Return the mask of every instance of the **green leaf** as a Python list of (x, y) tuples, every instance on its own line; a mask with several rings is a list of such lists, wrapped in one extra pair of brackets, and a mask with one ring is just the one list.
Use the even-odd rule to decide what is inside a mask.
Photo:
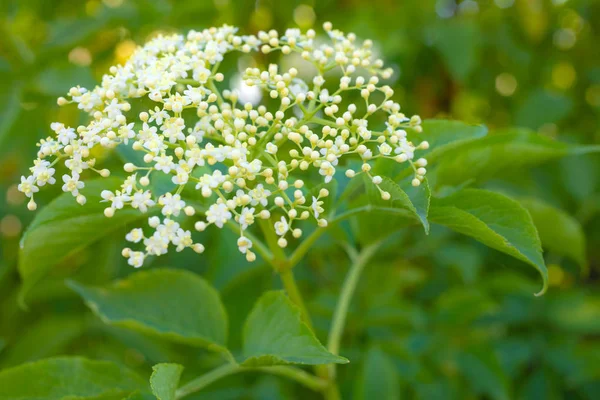
[(369, 197), (369, 203), (376, 207), (399, 208), (408, 210), (419, 220), (427, 234), (429, 231), (429, 223), (427, 218), (429, 210), (430, 200), (431, 195), (428, 183), (425, 179), (419, 187), (413, 187), (410, 183), (410, 179), (405, 180), (399, 184), (395, 182), (386, 176), (384, 176), (380, 185), (381, 190), (389, 192), (392, 197), (388, 200), (381, 199), (381, 194), (375, 185), (367, 178), (365, 178), (365, 183)]
[(85, 316), (80, 314), (70, 315), (51, 314), (37, 319), (32, 323), (18, 337), (13, 340), (3, 356), (0, 363), (2, 367), (15, 365), (55, 355), (62, 354), (70, 343), (85, 332), (86, 327)]
[(98, 240), (110, 234), (129, 223), (148, 217), (134, 209), (119, 210), (114, 218), (106, 218), (103, 213), (106, 203), (101, 203), (100, 192), (105, 189), (116, 189), (122, 182), (116, 178), (87, 181), (86, 186), (82, 191), (87, 197), (87, 203), (83, 206), (79, 205), (70, 193), (64, 193), (56, 198), (38, 213), (25, 232), (22, 238), (19, 259), (19, 271), (23, 282), (20, 295), (22, 301), (30, 289), (50, 271), (52, 267)]
[(334, 363), (348, 363), (347, 359), (330, 353), (318, 340), (305, 323), (301, 319), (300, 312), (282, 291), (271, 291), (266, 293), (258, 300), (246, 321), (244, 329), (244, 337), (243, 354), (247, 358), (242, 364), (246, 366), (253, 366), (287, 364), (295, 364), (314, 365)]
[(478, 394), (494, 400), (507, 400), (511, 398), (510, 393), (510, 382), (502, 370), (500, 363), (494, 352), (490, 349), (484, 348), (458, 354), (457, 363), (461, 374), (466, 377), (473, 391)]
[(536, 89), (525, 97), (521, 105), (516, 114), (516, 122), (518, 126), (522, 126), (538, 130), (543, 124), (556, 123), (568, 116), (572, 109), (574, 104), (571, 98), (559, 93), (555, 93), (542, 89)]
[(166, 363), (162, 363), (153, 366), (153, 372), (150, 378), (150, 383), (152, 391), (158, 400), (176, 400), (175, 394), (178, 387), (181, 375), (184, 368), (180, 364)]
[(20, 365), (0, 372), (0, 400), (69, 400), (126, 398), (130, 395), (141, 390), (146, 390), (147, 384), (138, 376), (128, 369), (111, 362), (90, 360), (78, 357), (57, 357)]
[(7, 99), (1, 103), (2, 111), (0, 114), (0, 145), (4, 145), (5, 139), (6, 141), (13, 126), (21, 112), (21, 100), (24, 91), (22, 82), (17, 81), (9, 88), (1, 87), (7, 90), (3, 96), (2, 100)]
[(579, 265), (583, 272), (587, 267), (585, 244), (585, 236), (582, 228), (579, 222), (574, 218), (565, 212), (541, 201), (533, 198), (523, 198), (518, 200), (530, 213), (539, 234), (543, 247), (556, 254), (569, 257), (576, 261)]
[(513, 130), (487, 136), (464, 144), (450, 152), (446, 153), (439, 160), (435, 169), (434, 173), (437, 185), (460, 185), (470, 181), (482, 182), (504, 171), (517, 170), (524, 167), (540, 164), (552, 159), (565, 156), (572, 152), (577, 151), (577, 147), (556, 141), (527, 130)]
[(424, 120), (422, 124), (423, 131), (417, 135), (419, 141), (427, 141), (430, 145), (428, 150), (419, 150), (418, 157), (425, 157), (431, 166), (433, 161), (469, 142), (487, 135), (487, 128), (482, 125), (472, 125), (459, 121), (436, 119)]
[(435, 37), (433, 40), (434, 45), (441, 54), (446, 64), (448, 69), (455, 80), (462, 81), (466, 80), (469, 75), (477, 65), (481, 43), (481, 34), (479, 31), (479, 26), (473, 22), (475, 21), (457, 20), (444, 23), (439, 23), (433, 26), (432, 32)]
[(362, 375), (357, 382), (354, 399), (361, 400), (377, 399), (384, 400), (396, 400), (401, 398), (400, 393), (400, 383), (398, 374), (392, 360), (378, 348), (371, 348), (366, 355), (366, 359), (363, 365)]
[(517, 202), (501, 194), (479, 189), (463, 189), (447, 197), (433, 200), (430, 211), (429, 217), (431, 221), (448, 227), (458, 232), (472, 237), (490, 247), (508, 254), (533, 266), (539, 271), (543, 279), (543, 287), (538, 296), (546, 292), (548, 281), (548, 274), (542, 255), (540, 239), (532, 219), (528, 212)]
[(115, 282), (106, 287), (98, 288), (89, 287), (70, 281), (69, 286), (79, 293), (89, 307), (106, 323), (156, 335), (167, 340), (206, 348), (217, 351), (227, 352), (225, 347), (228, 323), (226, 313), (217, 291), (198, 275), (184, 270), (155, 269), (131, 274), (128, 278)]

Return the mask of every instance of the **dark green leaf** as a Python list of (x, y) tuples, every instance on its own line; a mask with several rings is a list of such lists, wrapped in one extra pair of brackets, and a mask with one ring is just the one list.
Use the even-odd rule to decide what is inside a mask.
[(382, 182), (379, 186), (382, 190), (390, 193), (391, 197), (389, 200), (382, 199), (380, 192), (374, 184), (368, 179), (364, 180), (369, 196), (369, 201), (374, 207), (391, 208), (399, 208), (408, 210), (419, 220), (427, 234), (429, 231), (429, 223), (427, 219), (431, 194), (427, 180), (423, 181), (421, 185), (417, 187), (413, 187), (410, 183), (410, 179), (403, 181), (400, 185), (386, 176), (384, 176)]
[(264, 294), (255, 305), (246, 322), (244, 329), (244, 341), (243, 352), (246, 359), (242, 365), (252, 366), (286, 364), (298, 364), (313, 365), (335, 363), (348, 363), (347, 359), (330, 353), (318, 340), (311, 331), (301, 319), (300, 312), (282, 291), (271, 291)]
[(479, 26), (472, 21), (466, 20), (454, 20), (441, 23), (435, 25), (433, 31), (434, 39), (434, 44), (440, 53), (454, 79), (461, 81), (465, 80), (477, 64), (481, 40), (481, 36), (479, 30)]
[(419, 150), (418, 156), (426, 158), (430, 164), (447, 153), (456, 149), (468, 142), (483, 137), (487, 135), (487, 128), (482, 125), (472, 125), (459, 121), (436, 119), (424, 120), (422, 124), (423, 132), (418, 134), (418, 141), (427, 141), (430, 146), (428, 150)]
[(79, 205), (70, 193), (63, 193), (40, 211), (29, 226), (22, 237), (19, 261), (19, 270), (23, 283), (21, 291), (22, 298), (40, 280), (46, 275), (53, 266), (103, 237), (107, 236), (130, 222), (148, 217), (135, 209), (119, 210), (114, 218), (106, 218), (103, 213), (106, 203), (100, 203), (101, 199), (100, 194), (103, 189), (116, 189), (122, 182), (115, 178), (86, 181), (86, 187), (81, 191), (87, 196), (87, 203), (83, 206)]
[(577, 262), (583, 271), (587, 267), (585, 245), (585, 238), (583, 230), (580, 224), (577, 220), (561, 210), (547, 204), (540, 200), (532, 198), (520, 199), (520, 203), (528, 210), (532, 217), (538, 231), (543, 247), (556, 254), (570, 257)]
[(447, 153), (439, 159), (434, 172), (437, 185), (459, 185), (469, 181), (481, 182), (502, 172), (519, 170), (527, 166), (532, 166), (571, 154), (585, 151), (585, 148), (570, 145), (556, 141), (527, 130), (512, 130), (487, 136), (467, 143)]
[(226, 352), (227, 316), (217, 291), (198, 275), (184, 270), (154, 269), (156, 270), (136, 272), (124, 279), (102, 288), (87, 287), (72, 281), (68, 285), (78, 292), (92, 310), (106, 323), (156, 335), (171, 341), (209, 348), (213, 350)]
[(357, 382), (354, 399), (359, 400), (381, 399), (382, 400), (396, 400), (401, 398), (400, 393), (400, 383), (398, 374), (392, 360), (378, 348), (371, 348), (367, 353), (363, 364), (362, 375)]
[(474, 392), (485, 396), (495, 400), (507, 400), (511, 398), (509, 380), (504, 374), (496, 355), (488, 349), (483, 349), (475, 351), (460, 353), (457, 360), (461, 372), (467, 379)]
[(540, 273), (543, 279), (543, 287), (539, 294), (543, 294), (547, 288), (548, 274), (542, 255), (540, 240), (531, 216), (519, 203), (501, 194), (479, 189), (463, 189), (450, 196), (432, 201), (430, 216), (431, 221), (448, 227), (460, 233), (470, 236), (492, 248), (506, 253), (535, 267)]
[(58, 357), (20, 365), (0, 372), (0, 400), (62, 400), (107, 399), (126, 398), (133, 393), (146, 389), (147, 385), (142, 379), (129, 370), (114, 363), (103, 361), (95, 361), (77, 357)]
[(153, 366), (153, 372), (150, 379), (151, 390), (158, 400), (176, 400), (175, 394), (178, 387), (181, 374), (184, 367), (178, 364), (166, 363), (162, 363)]

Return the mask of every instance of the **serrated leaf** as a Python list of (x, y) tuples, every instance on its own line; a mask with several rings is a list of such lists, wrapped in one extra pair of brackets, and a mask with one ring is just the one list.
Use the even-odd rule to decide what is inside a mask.
[(574, 218), (565, 212), (546, 203), (538, 199), (532, 198), (522, 198), (518, 200), (529, 212), (533, 220), (539, 234), (543, 247), (556, 254), (569, 257), (578, 263), (582, 270), (587, 269), (585, 243), (585, 236), (580, 223)]
[(150, 378), (150, 383), (152, 391), (158, 400), (176, 400), (176, 392), (182, 372), (184, 368), (180, 364), (166, 363), (162, 363), (153, 366), (153, 372)]
[(420, 186), (414, 187), (410, 184), (410, 180), (405, 180), (399, 184), (387, 177), (382, 177), (382, 182), (379, 186), (381, 190), (389, 192), (392, 197), (388, 200), (381, 199), (381, 194), (369, 179), (365, 179), (365, 183), (369, 197), (370, 204), (378, 207), (401, 208), (410, 211), (419, 221), (427, 234), (429, 231), (429, 223), (427, 218), (429, 209), (431, 193), (426, 179)]
[(257, 302), (247, 319), (244, 329), (244, 336), (243, 353), (246, 358), (242, 365), (251, 366), (294, 364), (314, 365), (334, 363), (348, 363), (347, 359), (330, 353), (318, 340), (305, 323), (301, 320), (300, 311), (288, 298), (283, 291), (271, 291), (265, 293)]
[(0, 400), (70, 400), (127, 398), (131, 394), (147, 389), (147, 384), (138, 376), (128, 369), (111, 362), (90, 360), (78, 357), (57, 357), (25, 364), (0, 371)]
[(19, 260), (19, 272), (23, 282), (20, 295), (22, 299), (33, 286), (46, 275), (53, 266), (103, 237), (130, 223), (148, 216), (134, 209), (119, 210), (114, 218), (106, 218), (103, 213), (106, 203), (101, 203), (100, 192), (105, 189), (115, 189), (122, 183), (119, 179), (113, 178), (87, 181), (83, 192), (87, 198), (87, 203), (83, 206), (79, 205), (70, 193), (64, 193), (56, 198), (38, 213), (25, 232), (21, 240)]
[(548, 273), (542, 256), (541, 243), (536, 228), (530, 215), (519, 203), (503, 195), (485, 190), (477, 189), (463, 189), (447, 197), (433, 200), (430, 211), (429, 217), (431, 221), (448, 227), (458, 232), (472, 237), (490, 247), (508, 254), (533, 266), (538, 270), (543, 279), (543, 288), (538, 294), (543, 294), (546, 290), (548, 282)]
[(419, 150), (418, 156), (426, 158), (430, 164), (447, 153), (458, 148), (466, 143), (486, 136), (488, 131), (486, 127), (482, 125), (471, 125), (460, 121), (437, 119), (424, 120), (422, 124), (423, 131), (417, 135), (419, 141), (427, 141), (430, 145), (428, 150)]
[(217, 291), (198, 275), (184, 270), (155, 269), (148, 271), (142, 271), (131, 274), (128, 278), (117, 281), (106, 287), (97, 288), (85, 286), (72, 281), (68, 283), (84, 300), (89, 307), (106, 323), (156, 335), (167, 340), (207, 348), (212, 350), (225, 352), (228, 323), (226, 313)]
[(392, 360), (378, 348), (372, 348), (367, 352), (362, 369), (362, 374), (357, 381), (354, 399), (359, 400), (368, 400), (372, 399), (389, 400), (397, 400), (401, 398), (400, 393), (400, 383), (398, 374)]
[(565, 156), (572, 152), (577, 151), (577, 147), (556, 141), (527, 130), (512, 130), (487, 136), (467, 143), (446, 154), (438, 160), (434, 173), (437, 185), (459, 185), (469, 181), (482, 182), (504, 171), (518, 169), (543, 163), (549, 160)]

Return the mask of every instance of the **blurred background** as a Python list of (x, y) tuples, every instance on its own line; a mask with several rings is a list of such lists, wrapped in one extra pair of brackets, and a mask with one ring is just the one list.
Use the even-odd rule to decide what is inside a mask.
[[(378, 53), (396, 71), (391, 84), (404, 111), (427, 118), (441, 117), (485, 124), (492, 130), (515, 126), (526, 127), (570, 143), (600, 144), (600, 1), (590, 0), (404, 0), (235, 1), (231, 0), (1, 0), (0, 15), (0, 368), (52, 355), (70, 353), (117, 360), (145, 371), (152, 362), (184, 359), (202, 369), (210, 360), (118, 329), (105, 327), (88, 315), (79, 299), (63, 287), (62, 277), (73, 275), (98, 284), (129, 272), (119, 255), (120, 243), (98, 243), (93, 250), (82, 251), (58, 267), (54, 279), (39, 285), (26, 313), (15, 304), (19, 278), (16, 271), (19, 238), (34, 214), (27, 211), (25, 198), (17, 192), (17, 183), (36, 153), (35, 143), (48, 135), (52, 120), (76, 125), (81, 117), (72, 107), (58, 109), (55, 101), (73, 85), (93, 86), (112, 64), (123, 63), (139, 45), (159, 33), (180, 32), (225, 24), (237, 25), (243, 33), (292, 27), (320, 29), (322, 22), (331, 20), (336, 28), (375, 40)], [(345, 356), (357, 362), (342, 370), (344, 398), (363, 398), (370, 366), (385, 365), (398, 377), (398, 392), (409, 398), (471, 398), (600, 399), (600, 156), (571, 157), (532, 170), (490, 181), (485, 185), (521, 196), (535, 196), (571, 215), (577, 226), (574, 235), (586, 234), (586, 260), (574, 260), (564, 254), (546, 253), (552, 287), (542, 299), (531, 295), (539, 286), (538, 278), (512, 266), (515, 261), (443, 231), (406, 239), (404, 255), (367, 271), (349, 322)], [(222, 293), (232, 319), (232, 342), (239, 342), (240, 321), (261, 291), (278, 283), (265, 267), (246, 266), (217, 242), (219, 254), (203, 262), (190, 255), (174, 255), (165, 262), (201, 271)], [(299, 272), (323, 339), (345, 266), (330, 268), (324, 259), (307, 261), (312, 271)], [(232, 377), (196, 398), (311, 398), (297, 388), (269, 377)], [(41, 205), (58, 192), (45, 190)]]

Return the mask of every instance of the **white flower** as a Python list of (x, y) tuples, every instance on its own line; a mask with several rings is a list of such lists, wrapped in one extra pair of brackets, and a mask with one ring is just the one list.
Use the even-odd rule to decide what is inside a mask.
[(185, 232), (183, 229), (178, 229), (176, 236), (172, 239), (172, 243), (177, 246), (175, 250), (179, 252), (181, 251), (185, 248), (187, 247), (191, 247), (193, 245), (193, 241), (191, 237), (191, 232), (186, 230)]
[(177, 185), (184, 185), (188, 182), (189, 178), (189, 174), (187, 170), (180, 166), (176, 168), (176, 175), (172, 177), (172, 182)]
[(79, 195), (79, 189), (83, 189), (85, 185), (84, 182), (79, 181), (80, 176), (77, 172), (72, 172), (72, 177), (66, 174), (62, 176), (64, 184), (61, 189), (65, 192), (69, 192), (75, 197)]
[(130, 197), (127, 195), (119, 191), (113, 192), (107, 190), (101, 191), (101, 197), (106, 201), (111, 201), (111, 208), (116, 209), (121, 209), (124, 207), (124, 203), (130, 201)]
[(252, 197), (251, 205), (255, 206), (259, 204), (263, 206), (267, 206), (268, 202), (268, 198), (270, 197), (271, 193), (267, 188), (266, 190), (262, 184), (258, 184), (255, 189), (251, 190), (248, 194)]
[(83, 170), (88, 168), (88, 163), (83, 161), (82, 159), (82, 155), (80, 154), (74, 154), (72, 157), (65, 162), (65, 166), (71, 170), (74, 173), (80, 174)]
[(147, 212), (148, 208), (154, 206), (155, 202), (152, 200), (150, 191), (142, 191), (140, 190), (134, 194), (131, 200), (131, 206), (138, 209), (143, 213)]
[(180, 226), (177, 222), (167, 218), (166, 217), (162, 224), (159, 224), (156, 228), (156, 232), (169, 241), (172, 241), (180, 228)]
[(140, 242), (144, 237), (143, 231), (139, 228), (136, 228), (132, 230), (126, 235), (126, 240), (131, 242), (136, 243)]
[(214, 223), (217, 227), (222, 228), (225, 223), (231, 219), (232, 215), (225, 204), (221, 203), (211, 205), (206, 213), (208, 223)]
[(163, 206), (161, 211), (163, 215), (168, 217), (172, 215), (177, 216), (179, 215), (181, 210), (185, 207), (185, 202), (181, 198), (179, 194), (174, 195), (170, 193), (166, 193), (165, 195), (159, 197), (158, 203)]
[(281, 217), (280, 221), (276, 222), (275, 222), (274, 226), (276, 234), (280, 236), (284, 236), (288, 231), (289, 229), (289, 225), (285, 217)]
[(313, 196), (312, 199), (311, 209), (313, 210), (314, 217), (318, 219), (321, 212), (322, 213), (324, 211), (322, 207), (323, 201), (319, 201), (318, 198), (317, 198)]
[(156, 231), (151, 237), (144, 239), (144, 243), (146, 251), (149, 254), (159, 256), (167, 253), (169, 241), (168, 239), (162, 236)]
[(159, 171), (163, 171), (164, 173), (168, 173), (173, 169), (175, 168), (176, 164), (173, 163), (173, 157), (171, 156), (167, 156), (164, 152), (161, 156), (157, 157), (154, 158), (155, 163), (155, 167), (154, 168)]
[(276, 154), (278, 150), (278, 147), (274, 144), (269, 142), (266, 146), (266, 152), (270, 154)]
[(246, 229), (251, 225), (254, 223), (254, 213), (255, 209), (253, 208), (244, 207), (240, 213), (239, 222), (242, 229)]
[(335, 169), (332, 164), (328, 161), (323, 161), (320, 166), (319, 173), (320, 175), (325, 176), (325, 183), (329, 183), (332, 179), (334, 174), (335, 174)]
[(18, 186), (18, 190), (23, 193), (29, 198), (30, 198), (34, 195), (33, 194), (38, 192), (39, 188), (35, 186), (34, 179), (33, 175), (26, 178), (27, 177), (22, 176), (21, 178), (21, 182)]
[(385, 156), (390, 155), (392, 151), (392, 147), (388, 144), (386, 143), (382, 143), (378, 148), (380, 153)]
[[(393, 71), (377, 58), (370, 40), (358, 41), (355, 34), (346, 34), (325, 23), (324, 29), (329, 37), (317, 38), (314, 30), (287, 29), (282, 37), (274, 31), (260, 32), (256, 35), (238, 35), (237, 28), (226, 26), (179, 34), (160, 35), (135, 51), (126, 63), (112, 67), (96, 87), (87, 89), (77, 86), (69, 89), (68, 98), (58, 98), (59, 106), (74, 102), (88, 114), (87, 122), (72, 128), (59, 122), (51, 124), (52, 136), (38, 141), (39, 150), (29, 176), (22, 176), (18, 189), (31, 199), (27, 208), (36, 209), (33, 197), (39, 187), (56, 183), (54, 166), (61, 161), (71, 171), (63, 177), (63, 190), (72, 193), (80, 204), (86, 204), (86, 197), (78, 192), (85, 186), (79, 176), (88, 168), (106, 179), (112, 172), (100, 165), (106, 159), (97, 151), (127, 145), (135, 161), (124, 166), (129, 175), (116, 192), (102, 191), (102, 201), (111, 204), (103, 212), (108, 217), (128, 205), (142, 213), (159, 204), (163, 216), (147, 219), (153, 234), (146, 238), (139, 227), (126, 236), (146, 251), (123, 250), (131, 266), (140, 267), (148, 255), (162, 255), (173, 244), (177, 251), (189, 247), (200, 253), (205, 249), (172, 219), (184, 212), (187, 217), (202, 213), (194, 228), (201, 232), (211, 225), (221, 228), (233, 220), (242, 233), (237, 245), (250, 262), (256, 259), (249, 236), (257, 217), (266, 220), (278, 236), (277, 244), (284, 249), (288, 245), (287, 232), (295, 239), (302, 237), (302, 229), (292, 229), (295, 220), (306, 220), (312, 214), (320, 227), (326, 226), (322, 199), (328, 192), (324, 188), (311, 200), (311, 180), (298, 179), (302, 173), (312, 177), (317, 171), (327, 184), (331, 182), (344, 156), (361, 157), (364, 171), (376, 186), (381, 178), (369, 174), (374, 159), (385, 157), (399, 163), (412, 160), (419, 150), (426, 150), (429, 144), (412, 136), (422, 131), (420, 118), (403, 114), (391, 88), (379, 80), (388, 79)], [(292, 54), (305, 60), (317, 69), (284, 68), (288, 63), (252, 66), (234, 76), (226, 76), (218, 69), (226, 54), (237, 51)], [(163, 173), (177, 186), (177, 190), (156, 198), (148, 188), (162, 188)], [(413, 185), (425, 179), (427, 161), (416, 155)], [(197, 201), (197, 195), (189, 191), (190, 184), (200, 191), (208, 210), (203, 213), (200, 207), (186, 205), (187, 195)], [(385, 131), (368, 129), (385, 122)], [(271, 220), (273, 211), (282, 216), (277, 222)], [(345, 173), (350, 179), (358, 172), (352, 169)]]
[(251, 240), (246, 237), (242, 236), (238, 239), (237, 243), (239, 250), (242, 254), (246, 254), (248, 250), (253, 247), (252, 246), (253, 244)]
[(134, 123), (130, 123), (130, 124), (119, 127), (118, 132), (118, 137), (126, 144), (128, 144), (129, 139), (133, 139), (135, 137), (135, 133), (133, 129), (134, 125)]
[(138, 268), (142, 266), (145, 258), (145, 254), (143, 252), (135, 251), (130, 251), (129, 254), (128, 260), (128, 264), (136, 268)]
[(47, 183), (53, 185), (56, 181), (53, 176), (55, 172), (55, 168), (50, 168), (51, 163), (45, 160), (38, 159), (34, 161), (34, 167), (30, 168), (34, 178), (38, 186), (43, 186)]
[[(155, 106), (154, 110), (149, 110), (150, 117), (148, 121), (151, 122), (156, 121), (157, 124), (162, 125), (164, 119), (166, 119), (170, 118), (170, 115), (165, 110)], [(148, 125), (144, 124), (143, 130), (145, 130), (149, 129)], [(153, 132), (156, 133), (156, 127), (153, 127)]]

